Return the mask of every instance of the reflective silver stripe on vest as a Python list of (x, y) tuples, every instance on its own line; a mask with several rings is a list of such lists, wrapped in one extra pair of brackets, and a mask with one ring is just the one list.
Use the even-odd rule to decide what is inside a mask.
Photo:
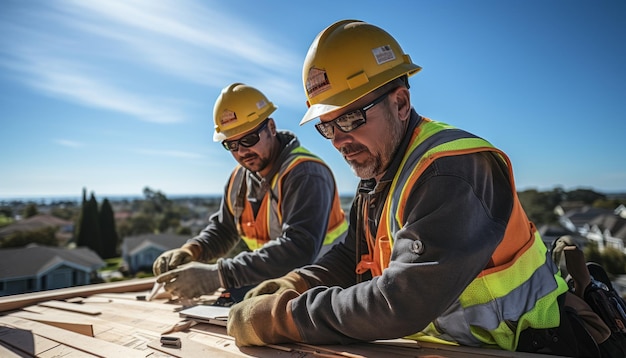
[[(464, 139), (471, 138), (480, 139), (479, 137), (459, 129), (447, 129), (439, 132), (435, 135), (429, 137), (417, 144), (416, 148), (410, 152), (408, 158), (404, 157), (405, 162), (401, 167), (403, 168), (396, 181), (396, 187), (404, 187), (411, 176), (415, 167), (419, 164), (426, 152), (437, 146), (459, 139)], [(401, 190), (394, 190), (393, 199), (391, 203), (390, 213), (396, 213), (400, 202)], [(395, 215), (393, 215), (394, 220), (389, 223), (389, 230), (393, 233), (397, 232), (402, 227), (395, 219)], [(422, 126), (434, 126), (439, 127), (439, 124), (435, 122), (425, 122)], [(407, 150), (411, 150), (412, 145)]]

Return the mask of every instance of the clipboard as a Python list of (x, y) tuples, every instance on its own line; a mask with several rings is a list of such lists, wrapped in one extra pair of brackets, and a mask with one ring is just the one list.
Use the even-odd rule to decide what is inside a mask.
[(179, 311), (179, 316), (183, 318), (190, 319), (203, 323), (207, 323), (226, 327), (230, 308), (230, 307), (219, 306), (209, 305), (198, 305)]

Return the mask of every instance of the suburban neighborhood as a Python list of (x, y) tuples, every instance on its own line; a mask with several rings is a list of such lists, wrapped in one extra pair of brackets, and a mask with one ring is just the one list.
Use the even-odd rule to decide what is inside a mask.
[[(181, 246), (188, 239), (204, 228), (207, 218), (219, 207), (220, 197), (204, 197), (169, 199), (162, 193), (146, 188), (144, 199), (133, 199), (111, 200), (117, 230), (120, 237), (116, 250), (119, 257), (105, 260), (89, 247), (76, 247), (77, 219), (81, 204), (73, 202), (37, 203), (0, 201), (1, 206), (7, 213), (9, 206), (14, 214), (9, 224), (0, 227), (0, 296), (39, 291), (140, 277), (151, 276), (152, 262), (164, 251)], [(595, 252), (616, 251), (626, 258), (626, 208), (623, 195), (610, 198), (616, 204), (613, 208), (597, 207), (581, 201), (564, 201), (552, 208), (553, 223), (535, 222), (547, 247), (560, 236), (571, 235), (580, 248), (594, 247)], [(20, 247), (7, 247), (3, 245), (20, 236), (28, 238), (27, 233), (41, 233), (44, 230), (53, 230), (54, 244), (28, 243)], [(625, 259), (621, 261), (623, 272), (615, 272), (616, 287), (626, 293)], [(28, 205), (36, 205), (36, 214), (29, 217), (21, 217)], [(61, 218), (53, 214), (69, 208), (75, 217)], [(348, 213), (352, 197), (342, 197), (342, 207)], [(168, 224), (150, 222), (147, 218), (169, 218)]]

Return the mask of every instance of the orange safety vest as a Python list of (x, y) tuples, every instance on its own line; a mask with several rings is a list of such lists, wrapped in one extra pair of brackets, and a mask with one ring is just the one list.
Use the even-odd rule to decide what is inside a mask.
[[(245, 183), (247, 170), (241, 166), (237, 166), (231, 175), (227, 191), (227, 206), (235, 218), (239, 234), (251, 250), (255, 250), (261, 247), (271, 240), (279, 237), (282, 233), (282, 218), (281, 205), (283, 198), (281, 189), (283, 178), (296, 166), (305, 161), (314, 161), (326, 166), (322, 160), (302, 147), (296, 147), (290, 153), (288, 158), (284, 161), (279, 170), (271, 179), (270, 186), (261, 203), (256, 218), (251, 205), (246, 199), (246, 187)], [(347, 232), (348, 224), (343, 211), (337, 190), (335, 190), (332, 208), (330, 212), (326, 235), (323, 242), (323, 246), (330, 246), (344, 239)]]
[[(370, 230), (365, 228), (368, 246), (368, 254), (363, 255), (355, 271), (360, 274), (370, 269), (373, 276), (380, 276), (390, 263), (394, 234), (403, 227), (406, 202), (412, 188), (426, 168), (435, 160), (443, 157), (488, 151), (496, 153), (507, 164), (514, 201), (512, 210), (503, 239), (492, 255), (489, 264), (468, 286), (460, 296), (457, 309), (466, 312), (462, 316), (470, 320), (470, 330), (463, 335), (453, 337), (455, 342), (466, 344), (496, 344), (505, 349), (515, 350), (519, 333), (527, 327), (540, 328), (551, 328), (559, 325), (559, 312), (556, 297), (567, 290), (567, 285), (547, 254), (547, 249), (533, 223), (529, 221), (517, 197), (510, 160), (503, 152), (484, 140), (445, 124), (424, 118), (421, 124), (415, 129), (401, 165), (392, 182), (389, 194), (384, 205), (375, 239), (370, 237)], [(516, 320), (518, 329), (512, 335), (510, 328), (500, 312), (495, 311), (495, 307), (512, 307), (526, 301), (524, 290), (517, 290), (522, 284), (531, 287), (541, 287), (541, 292), (536, 293), (537, 301), (522, 310)], [(439, 332), (436, 327), (445, 328), (446, 320), (441, 320), (437, 325), (431, 324), (423, 332), (436, 337)], [(368, 209), (365, 204), (362, 208), (367, 219)], [(455, 329), (445, 330), (454, 333)], [(424, 337), (420, 332), (417, 337)], [(494, 306), (493, 301), (500, 302)]]

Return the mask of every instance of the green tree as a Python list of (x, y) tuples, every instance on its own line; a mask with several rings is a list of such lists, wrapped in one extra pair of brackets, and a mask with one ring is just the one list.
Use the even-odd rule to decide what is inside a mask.
[(598, 193), (592, 190), (588, 189), (577, 189), (572, 191), (567, 192), (566, 200), (571, 201), (579, 201), (589, 205), (593, 204), (597, 199), (606, 200), (606, 195)]
[(603, 258), (600, 252), (596, 243), (592, 241), (589, 241), (583, 250), (583, 251), (586, 261), (591, 262), (595, 262), (601, 265), (603, 265)]
[(518, 196), (523, 207), (529, 219), (538, 225), (545, 224), (552, 224), (557, 222), (558, 218), (554, 212), (554, 208), (563, 201), (564, 195), (563, 189), (556, 188), (552, 191), (540, 192), (534, 189), (523, 191), (518, 193)]
[(102, 243), (99, 225), (98, 210), (98, 205), (93, 192), (88, 202), (86, 199), (85, 189), (83, 192), (83, 200), (81, 213), (79, 221), (77, 240), (77, 246), (84, 246), (88, 247), (94, 251), (99, 255), (102, 256)]
[(120, 238), (124, 238), (133, 235), (132, 230), (132, 219), (128, 220), (124, 220), (121, 222), (117, 224), (117, 231), (119, 235)]
[(80, 214), (80, 208), (73, 202), (63, 202), (65, 203), (60, 203), (51, 209), (51, 215), (66, 220), (74, 221)]
[(13, 210), (8, 206), (0, 206), (0, 228), (8, 225), (12, 223), (13, 223)]
[(594, 201), (592, 206), (598, 208), (610, 209), (612, 210), (616, 208), (620, 205), (626, 205), (626, 200), (614, 199), (598, 199)]
[(153, 217), (144, 213), (138, 213), (129, 219), (131, 223), (131, 229), (129, 235), (136, 235), (154, 233), (156, 232), (156, 228), (155, 223)]
[(603, 266), (607, 272), (613, 275), (618, 275), (626, 273), (626, 256), (619, 250), (611, 247), (606, 249), (602, 252)]
[(30, 244), (35, 244), (47, 246), (57, 246), (57, 241), (55, 234), (58, 229), (57, 227), (45, 227), (37, 230), (21, 231), (17, 232), (10, 235), (0, 243), (0, 248), (24, 247)]
[(181, 218), (185, 209), (174, 204), (171, 200), (167, 198), (165, 194), (159, 191), (155, 191), (146, 186), (143, 191), (145, 199), (141, 204), (140, 209), (141, 217), (136, 217), (133, 226), (136, 224), (141, 226), (134, 227), (132, 231), (137, 232), (140, 228), (142, 231), (147, 229), (147, 225), (144, 221), (146, 216), (151, 218), (152, 222), (149, 226), (152, 230), (151, 232), (156, 232), (161, 233), (170, 231), (175, 233), (180, 225)]
[(99, 224), (101, 236), (102, 248), (102, 258), (108, 259), (109, 258), (113, 258), (118, 256), (117, 251), (117, 247), (119, 239), (116, 229), (114, 213), (109, 200), (105, 198), (100, 208), (99, 215)]
[(29, 218), (34, 216), (38, 214), (38, 209), (36, 204), (34, 203), (29, 203), (24, 209), (23, 213), (23, 217), (25, 218)]

